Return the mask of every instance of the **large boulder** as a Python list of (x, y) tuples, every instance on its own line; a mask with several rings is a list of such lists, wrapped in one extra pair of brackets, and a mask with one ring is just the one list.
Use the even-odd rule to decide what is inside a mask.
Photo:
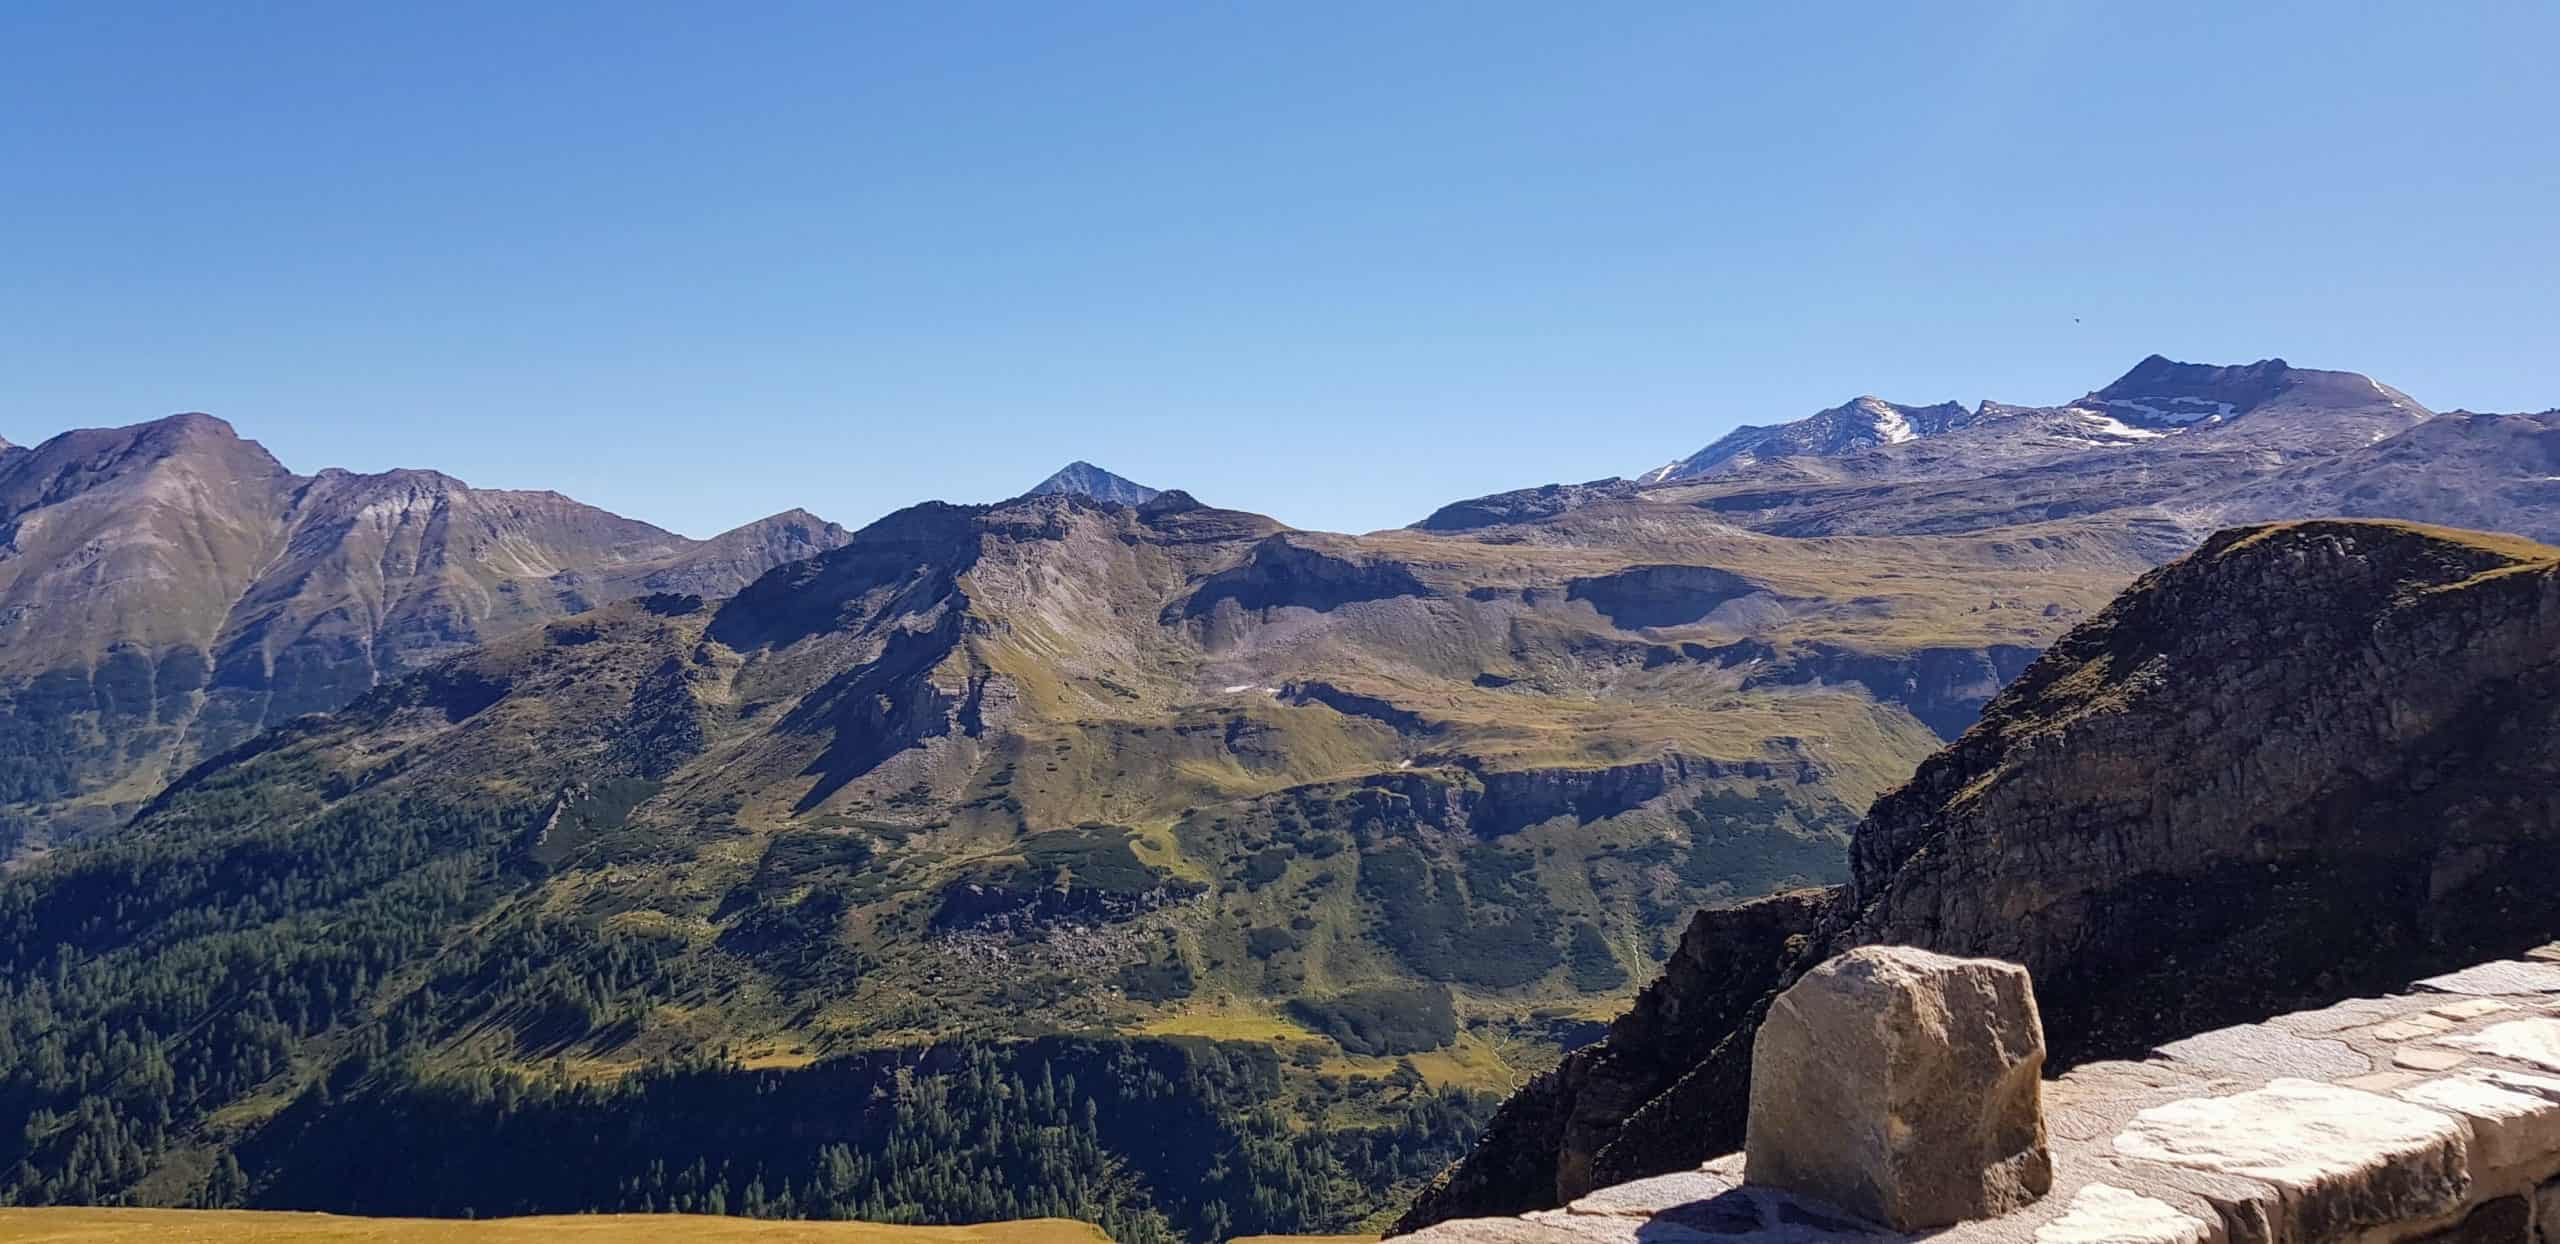
[(1955, 958), (1909, 947), (1864, 947), (1827, 961), (1779, 996), (1758, 1031), (1753, 1050), (1746, 1152), (1746, 1180), (1821, 1200), (1896, 1230), (1915, 1231), (2004, 1214), (2044, 1196), (2053, 1183), (2040, 1094), (2046, 1044), (2027, 971), (1996, 960)]

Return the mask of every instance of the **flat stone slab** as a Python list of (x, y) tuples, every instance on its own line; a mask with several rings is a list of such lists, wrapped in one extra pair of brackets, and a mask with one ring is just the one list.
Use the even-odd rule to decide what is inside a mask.
[(2396, 1042), (2438, 1035), (2451, 1031), (2457, 1026), (2456, 1021), (2439, 1015), (2422, 1013), (2417, 1015), (2380, 1024), (2364, 1031), (2377, 1039)]
[(1642, 1220), (1607, 1217), (1575, 1218), (1557, 1215), (1538, 1215), (1527, 1218), (1471, 1219), (1441, 1223), (1396, 1239), (1421, 1244), (1655, 1244), (1704, 1244), (1719, 1238), (1675, 1228), (1656, 1229)]
[(2159, 1046), (2156, 1051), (2159, 1056), (2224, 1074), (2264, 1076), (2273, 1068), (2295, 1075), (2336, 1079), (2372, 1071), (2371, 1061), (2341, 1040), (2304, 1037), (2270, 1024), (2248, 1024), (2215, 1030)]
[(2035, 1230), (2035, 1244), (2207, 1244), (2217, 1234), (2214, 1225), (2183, 1212), (2168, 1203), (2105, 1183), (2091, 1183), (2078, 1190), (2065, 1214)]
[(2560, 993), (2560, 962), (2534, 961), (2497, 961), (2416, 982), (2411, 988), (2419, 991), (2482, 996)]
[[(2470, 1169), (2477, 1174), (2529, 1165), (2548, 1166), (2550, 1156), (2560, 1152), (2560, 1102), (2513, 1084), (2503, 1084), (2483, 1073), (2428, 1080), (2394, 1091), (2399, 1099), (2458, 1116), (2471, 1123)], [(2560, 1093), (2560, 1081), (2552, 1081), (2551, 1088)]]
[(2531, 1064), (2549, 1070), (2560, 1071), (2560, 1019), (2538, 1017), (2497, 1023), (2477, 1032), (2437, 1038), (2436, 1044)]
[(2352, 998), (2317, 1010), (2293, 1013), (2268, 1019), (2266, 1023), (2306, 1037), (2366, 1026), (2404, 1014), (2412, 1008), (2407, 999), (2397, 998)]
[(1646, 1216), (1711, 1201), (1740, 1189), (1742, 1182), (1737, 1176), (1700, 1170), (1658, 1176), (1598, 1190), (1568, 1204), (1569, 1213), (1588, 1215)]
[(1474, 1219), (1445, 1222), (1397, 1239), (1422, 1244), (1658, 1244), (1708, 1244), (1731, 1239), (1667, 1225), (1658, 1226), (1641, 1219), (1607, 1216), (1582, 1217), (1547, 1211), (1521, 1218)]
[(2468, 1059), (2456, 1050), (2436, 1048), (2404, 1048), (2394, 1052), (2393, 1061), (2396, 1066), (2422, 1072), (2437, 1072), (2451, 1070), (2464, 1064)]
[(2268, 1184), (2284, 1193), (2281, 1204), (2270, 1211), (2285, 1239), (2325, 1241), (2367, 1226), (2436, 1216), (2459, 1206), (2468, 1187), (2466, 1156), (2469, 1128), (2455, 1117), (2395, 1099), (2309, 1080), (2287, 1078), (2254, 1091), (2226, 1097), (2189, 1099), (2142, 1111), (2113, 1144), (2124, 1157), (2238, 1176)]
[(2174, 1100), (2228, 1091), (2233, 1087), (2228, 1078), (2187, 1064), (2155, 1059), (2141, 1062), (2105, 1061), (2080, 1065), (2062, 1079), (2047, 1083), (2045, 1096), (2049, 1137), (2056, 1142), (2093, 1142), (2101, 1148), (2142, 1108)]

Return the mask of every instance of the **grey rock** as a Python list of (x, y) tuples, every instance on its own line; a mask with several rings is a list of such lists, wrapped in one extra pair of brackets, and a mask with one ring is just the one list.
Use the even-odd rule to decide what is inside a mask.
[(2417, 982), (2414, 988), (2421, 991), (2479, 996), (2560, 993), (2560, 963), (2530, 961), (2503, 961), (2483, 964)]
[(2372, 1070), (2370, 1061), (2342, 1041), (2306, 1039), (2267, 1023), (2227, 1027), (2159, 1046), (2158, 1055), (2201, 1068), (2231, 1074), (2246, 1074), (2270, 1067), (2285, 1068), (2293, 1074), (2334, 1078), (2361, 1074)]

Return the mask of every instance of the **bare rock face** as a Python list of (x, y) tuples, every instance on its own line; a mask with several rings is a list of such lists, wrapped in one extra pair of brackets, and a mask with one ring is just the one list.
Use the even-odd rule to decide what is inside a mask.
[(1850, 951), (1807, 974), (1777, 999), (1759, 1030), (1753, 1049), (1746, 1179), (1829, 1203), (1897, 1230), (1916, 1231), (2009, 1213), (2050, 1191), (2053, 1173), (2040, 1098), (2045, 1039), (2025, 969), (1995, 960), (1954, 958), (1908, 947), (1867, 947)]

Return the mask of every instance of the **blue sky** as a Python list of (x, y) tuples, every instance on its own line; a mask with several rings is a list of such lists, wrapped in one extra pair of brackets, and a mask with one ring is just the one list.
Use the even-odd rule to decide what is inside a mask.
[(1073, 457), (1306, 526), (1365, 531), (1489, 490), (1638, 472), (1742, 423), (1790, 418), (1867, 391), (1904, 401), (2059, 401), (2106, 382), (2145, 354), (2361, 369), (2442, 409), (2560, 406), (2560, 139), (2546, 70), (2560, 15), (2554, 4), (1324, 4), (98, 4), (13, 0), (0, 21), (0, 432), (15, 441), (197, 408), (224, 415), (298, 469), (436, 466), (483, 486), (546, 487), (697, 535), (797, 504), (853, 525), (920, 498), (996, 499)]

